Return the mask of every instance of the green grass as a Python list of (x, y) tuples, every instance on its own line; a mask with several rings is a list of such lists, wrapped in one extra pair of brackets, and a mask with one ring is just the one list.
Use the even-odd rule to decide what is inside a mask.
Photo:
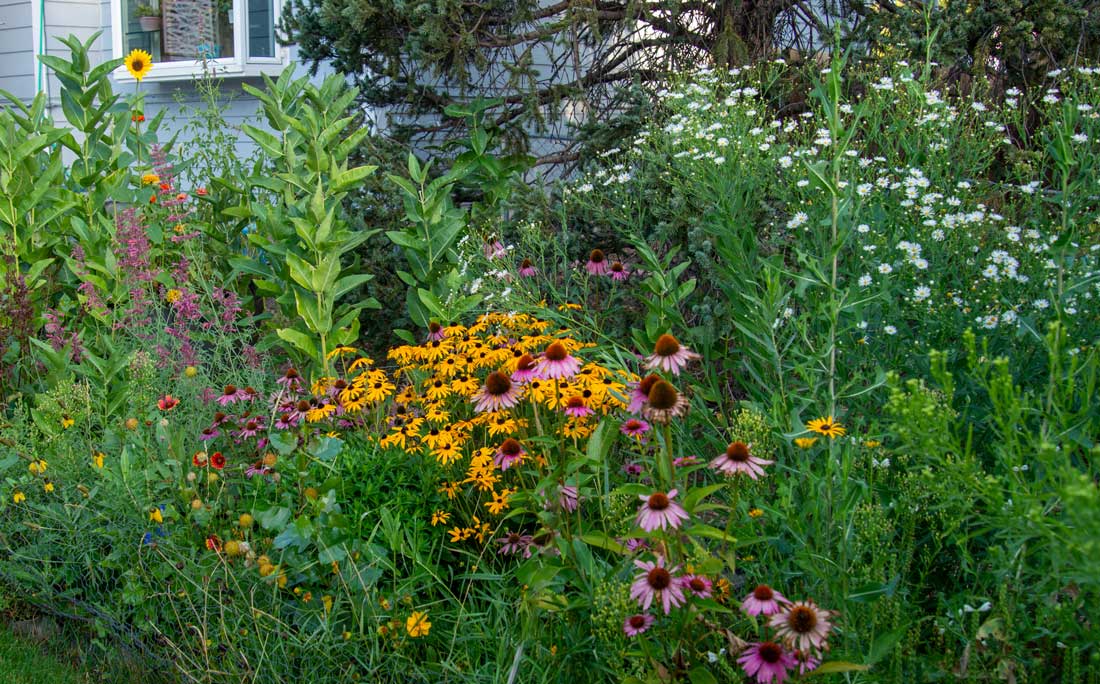
[(0, 628), (0, 684), (75, 684), (93, 681), (86, 673), (62, 662), (46, 653), (47, 646), (22, 639), (12, 634), (6, 625)]

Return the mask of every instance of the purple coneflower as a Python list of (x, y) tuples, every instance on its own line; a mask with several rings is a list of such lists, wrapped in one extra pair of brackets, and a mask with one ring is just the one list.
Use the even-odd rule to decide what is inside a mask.
[(781, 612), (781, 604), (789, 604), (790, 601), (767, 585), (760, 584), (747, 596), (742, 600), (741, 609), (750, 616), (762, 615), (769, 616)]
[(210, 426), (202, 430), (199, 437), (200, 441), (208, 441), (216, 438), (220, 435), (220, 431), (214, 426)]
[(648, 610), (655, 599), (661, 602), (665, 615), (669, 614), (672, 607), (678, 607), (684, 603), (685, 599), (682, 589), (673, 573), (678, 570), (678, 566), (666, 569), (664, 556), (657, 556), (655, 562), (635, 560), (634, 565), (643, 571), (637, 575), (631, 586), (631, 597), (639, 602), (643, 610)]
[(516, 532), (508, 532), (505, 536), (496, 540), (502, 547), (499, 552), (504, 555), (511, 555), (522, 552), (526, 554), (531, 544), (533, 539), (531, 535), (522, 535)]
[(573, 512), (577, 509), (579, 502), (579, 494), (578, 489), (574, 486), (566, 485), (562, 485), (559, 492), (558, 505), (567, 512)]
[(648, 540), (641, 538), (628, 538), (623, 543), (625, 548), (632, 553), (649, 549), (649, 545)]
[(217, 427), (222, 425), (228, 421), (231, 417), (225, 413), (220, 411), (216, 411), (214, 415), (213, 420), (213, 426)]
[(636, 614), (626, 618), (623, 624), (623, 631), (628, 637), (633, 637), (643, 633), (649, 629), (655, 623), (655, 617), (650, 614)]
[(751, 677), (755, 676), (757, 684), (769, 684), (773, 682), (780, 684), (788, 678), (788, 670), (796, 666), (796, 662), (794, 656), (786, 651), (781, 645), (773, 642), (758, 642), (749, 645), (738, 659), (745, 673)]
[(580, 418), (595, 414), (594, 410), (588, 407), (583, 396), (577, 395), (572, 395), (566, 401), (564, 411), (569, 417)]
[(798, 664), (799, 675), (803, 675), (816, 669), (821, 663), (820, 658), (814, 656), (812, 652), (802, 650), (794, 652), (794, 656)]
[(537, 274), (537, 270), (529, 258), (524, 258), (521, 263), (518, 273), (521, 277), (532, 277)]
[(272, 471), (267, 466), (260, 464), (252, 464), (245, 472), (246, 478), (250, 479), (257, 475), (269, 475)]
[(631, 273), (621, 262), (617, 261), (612, 263), (609, 270), (611, 278), (616, 281), (622, 281), (627, 279)]
[(827, 636), (832, 627), (828, 619), (833, 613), (816, 606), (812, 600), (795, 602), (785, 607), (781, 612), (772, 616), (768, 625), (776, 629), (777, 635), (797, 650), (808, 651), (812, 647), (818, 650), (823, 648)]
[(301, 386), (301, 376), (295, 367), (289, 367), (283, 376), (276, 380), (276, 383), (284, 387), (288, 390), (298, 390)]
[(652, 427), (646, 421), (634, 418), (626, 420), (621, 426), (620, 429), (623, 434), (634, 437), (640, 437), (649, 431)]
[(630, 401), (627, 411), (630, 413), (636, 414), (640, 412), (648, 399), (649, 392), (655, 383), (662, 379), (659, 375), (651, 374), (644, 378), (631, 390)]
[(686, 412), (689, 402), (675, 387), (665, 380), (657, 380), (649, 390), (647, 401), (641, 410), (645, 417), (657, 423), (666, 424), (674, 417), (680, 417)]
[(296, 425), (297, 421), (291, 413), (287, 412), (284, 412), (279, 414), (274, 424), (277, 429), (284, 430), (293, 429)]
[(443, 327), (438, 322), (432, 321), (428, 325), (429, 334), (428, 335), (428, 341), (441, 341), (446, 337), (446, 333)]
[(495, 240), (491, 243), (487, 242), (483, 244), (483, 252), (486, 258), (493, 260), (505, 256), (507, 253), (507, 249), (499, 240)]
[(515, 464), (521, 462), (525, 453), (519, 441), (513, 438), (507, 438), (498, 449), (494, 458), (494, 462), (502, 471), (508, 469)]
[(537, 371), (539, 379), (567, 379), (573, 377), (580, 370), (580, 362), (570, 354), (562, 342), (557, 341), (550, 344), (543, 353)]
[(751, 446), (740, 441), (735, 441), (728, 445), (724, 452), (710, 463), (710, 467), (727, 475), (745, 474), (754, 480), (766, 475), (762, 467), (774, 463), (774, 461), (764, 459), (751, 455), (750, 450)]
[(644, 468), (640, 463), (630, 462), (622, 465), (622, 472), (627, 475), (634, 476), (640, 476), (644, 472)]
[(677, 457), (673, 459), (673, 465), (676, 467), (691, 465), (698, 463), (698, 457), (694, 455), (690, 455), (684, 456)]
[(678, 375), (689, 361), (700, 359), (700, 356), (680, 344), (679, 340), (670, 334), (662, 334), (655, 343), (654, 353), (646, 359), (646, 368), (652, 370), (660, 369), (664, 371)]
[(519, 385), (514, 384), (507, 374), (499, 371), (494, 371), (487, 376), (485, 383), (472, 397), (476, 412), (492, 412), (511, 408), (517, 405), (521, 390)]
[(244, 400), (246, 396), (243, 390), (231, 385), (227, 385), (223, 388), (223, 392), (216, 400), (217, 404), (224, 406), (234, 402)]
[(525, 353), (517, 360), (516, 369), (512, 374), (511, 378), (514, 382), (521, 383), (525, 383), (537, 377), (538, 362), (531, 354)]
[(677, 494), (677, 490), (673, 489), (667, 493), (655, 492), (649, 496), (639, 495), (639, 499), (645, 503), (639, 508), (635, 522), (645, 531), (650, 532), (658, 528), (663, 530), (667, 528), (678, 529), (689, 516), (685, 510), (677, 503), (672, 500)]
[(602, 250), (598, 249), (593, 249), (590, 253), (589, 259), (585, 267), (588, 273), (592, 275), (599, 276), (608, 274), (609, 270), (609, 266), (606, 259), (606, 256)]
[(240, 428), (235, 434), (238, 439), (242, 439), (256, 436), (262, 431), (264, 420), (262, 416), (258, 416), (248, 420), (243, 423)]
[(681, 584), (685, 590), (690, 592), (694, 597), (706, 599), (712, 597), (712, 581), (703, 575), (685, 575), (680, 580)]

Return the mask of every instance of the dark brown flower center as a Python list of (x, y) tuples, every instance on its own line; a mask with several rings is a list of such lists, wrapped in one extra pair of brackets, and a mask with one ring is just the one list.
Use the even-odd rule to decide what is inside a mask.
[(648, 396), (650, 391), (654, 384), (655, 384), (662, 379), (659, 375), (651, 374), (642, 379), (638, 386), (638, 390), (642, 395)]
[(546, 358), (551, 361), (562, 361), (566, 359), (568, 355), (568, 352), (565, 346), (560, 342), (554, 342), (548, 346), (544, 353)]
[(347, 387), (347, 383), (343, 379), (339, 379), (334, 382), (333, 386), (337, 390), (342, 390)]
[(692, 590), (696, 592), (702, 592), (706, 589), (706, 585), (702, 578), (694, 577), (689, 580), (689, 585)]
[(620, 262), (614, 262), (609, 269), (613, 272), (620, 272), (624, 271), (624, 265)]
[(521, 542), (521, 535), (514, 532), (510, 532), (507, 536), (508, 544), (517, 544)]
[(533, 265), (530, 259), (528, 258), (524, 258), (521, 263), (521, 268), (529, 268)]
[(630, 626), (634, 629), (639, 629), (643, 628), (646, 624), (646, 618), (642, 615), (634, 615), (629, 618), (629, 622)]
[(641, 429), (642, 424), (639, 420), (635, 419), (630, 419), (626, 421), (625, 426), (626, 430), (631, 431), (635, 431)]
[(606, 259), (605, 255), (603, 251), (599, 249), (593, 249), (590, 254), (590, 261), (594, 263), (602, 263)]
[(296, 409), (300, 412), (304, 412), (310, 410), (310, 403), (305, 400), (299, 400), (296, 404)]
[(531, 370), (537, 365), (533, 355), (524, 353), (519, 359), (517, 363), (517, 371), (527, 371)]
[(519, 442), (513, 438), (509, 438), (503, 442), (500, 448), (501, 453), (508, 456), (517, 456), (521, 451), (521, 446)]
[(749, 461), (750, 456), (749, 447), (744, 443), (739, 441), (735, 441), (728, 446), (725, 452), (725, 454), (730, 460), (741, 463)]
[(665, 569), (661, 567), (655, 567), (647, 573), (647, 582), (650, 587), (655, 590), (663, 590), (669, 587), (671, 583), (671, 574)]
[(668, 508), (670, 504), (670, 501), (668, 497), (665, 493), (655, 492), (648, 499), (647, 505), (652, 510), (663, 510)]
[(665, 357), (674, 355), (680, 350), (681, 346), (677, 339), (673, 336), (669, 334), (663, 334), (658, 339), (655, 345), (655, 354), (659, 356)]
[(507, 375), (498, 371), (488, 374), (485, 386), (488, 393), (494, 396), (501, 396), (506, 394), (511, 390), (512, 386), (511, 381)]
[(672, 409), (676, 406), (679, 399), (679, 393), (670, 383), (664, 380), (660, 380), (653, 385), (648, 394), (648, 401), (651, 407), (658, 410), (668, 410)]
[(132, 61), (132, 69), (135, 71), (141, 71), (146, 67), (142, 59), (138, 58)]
[(585, 408), (585, 403), (584, 398), (580, 396), (574, 395), (569, 398), (566, 403), (567, 408), (573, 409), (578, 408)]
[(758, 654), (761, 660), (767, 663), (772, 664), (780, 662), (783, 654), (782, 647), (772, 642), (763, 642), (758, 647)]
[(248, 421), (245, 426), (246, 430), (253, 431), (257, 429), (258, 425), (255, 421)]
[(818, 620), (816, 611), (806, 606), (797, 606), (790, 610), (787, 620), (792, 631), (802, 634), (809, 633), (816, 627)]
[(286, 371), (285, 376), (288, 379), (295, 379), (299, 377), (299, 373), (296, 369), (292, 367)]
[(774, 597), (774, 592), (769, 586), (762, 584), (756, 587), (753, 591), (753, 597), (759, 601), (771, 601)]
[(232, 385), (226, 385), (223, 390), (223, 395), (228, 396), (235, 395), (237, 391), (236, 387)]
[(431, 321), (428, 326), (430, 332), (434, 334), (440, 331), (441, 327), (439, 323)]

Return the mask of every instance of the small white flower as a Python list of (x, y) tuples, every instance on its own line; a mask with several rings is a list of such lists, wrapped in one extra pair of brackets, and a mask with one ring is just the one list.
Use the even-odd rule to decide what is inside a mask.
[(896, 327), (892, 325), (886, 325), (883, 329), (886, 334), (891, 335), (896, 335), (897, 331)]
[(859, 278), (858, 283), (860, 287), (869, 287), (872, 283), (872, 278), (869, 274), (865, 274)]
[(892, 266), (888, 263), (883, 263), (879, 265), (878, 270), (881, 274), (890, 274), (893, 270)]

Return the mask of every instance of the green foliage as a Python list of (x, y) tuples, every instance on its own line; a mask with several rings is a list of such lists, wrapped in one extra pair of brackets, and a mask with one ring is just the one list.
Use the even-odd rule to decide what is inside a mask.
[(249, 242), (258, 254), (230, 260), (236, 270), (250, 275), (259, 291), (275, 299), (289, 324), (275, 331), (282, 340), (327, 371), (329, 349), (353, 343), (358, 338), (360, 310), (379, 307), (378, 302), (368, 297), (353, 304), (337, 302), (370, 280), (370, 274), (348, 272), (341, 260), (369, 238), (373, 231), (351, 224), (342, 203), (353, 189), (376, 169), (372, 166), (349, 167), (348, 158), (370, 130), (365, 128), (345, 133), (356, 118), (346, 114), (357, 92), (334, 75), (317, 88), (305, 77), (293, 79), (293, 68), (287, 68), (276, 82), (265, 76), (266, 92), (246, 85), (246, 91), (261, 101), (272, 133), (248, 124), (243, 129), (274, 163), (274, 174), (248, 177), (240, 191), (241, 205), (224, 210), (227, 215), (253, 221), (256, 229), (249, 233)]

